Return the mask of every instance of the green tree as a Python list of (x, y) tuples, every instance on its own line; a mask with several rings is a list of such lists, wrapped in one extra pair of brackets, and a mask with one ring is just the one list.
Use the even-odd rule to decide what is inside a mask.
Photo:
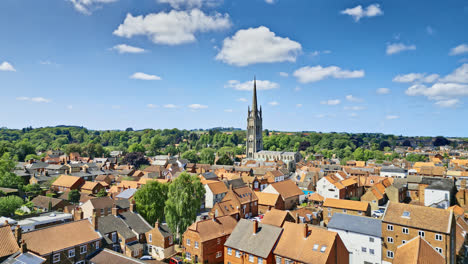
[(198, 177), (187, 173), (183, 172), (169, 185), (168, 198), (165, 204), (165, 218), (167, 223), (173, 234), (177, 234), (180, 238), (182, 234), (187, 228), (191, 224), (196, 220), (197, 213), (199, 212), (205, 192), (204, 188)]
[(98, 197), (106, 197), (108, 195), (105, 189), (101, 189), (96, 195)]
[(216, 163), (218, 165), (233, 165), (233, 160), (226, 154), (225, 154), (219, 158)]
[(128, 148), (128, 152), (132, 153), (134, 152), (138, 152), (145, 153), (145, 148), (142, 144), (136, 143), (133, 144), (129, 146), (131, 147)]
[(75, 189), (76, 190), (71, 190), (68, 194), (68, 199), (71, 203), (76, 204), (80, 201), (80, 198), (81, 196), (79, 191)]
[(65, 152), (68, 156), (71, 152), (72, 153), (76, 152), (80, 154), (82, 153), (82, 149), (80, 145), (78, 144), (69, 144), (65, 146)]
[(24, 190), (27, 195), (30, 196), (35, 196), (39, 195), (42, 191), (42, 190), (39, 184), (29, 184), (25, 186), (24, 185)]
[(200, 159), (196, 151), (194, 150), (190, 150), (185, 152), (180, 156), (184, 159), (187, 159), (189, 162), (194, 163), (198, 163)]
[(0, 215), (3, 216), (10, 216), (14, 214), (14, 212), (22, 206), (24, 202), (20, 197), (11, 195), (13, 196), (1, 197), (0, 200)]
[(167, 199), (168, 191), (168, 185), (155, 181), (150, 181), (141, 188), (135, 193), (135, 200), (138, 211), (145, 219), (148, 222), (152, 224), (158, 221), (161, 223), (164, 221), (164, 215), (165, 203)]
[(21, 185), (24, 184), (23, 179), (12, 172), (15, 166), (15, 161), (11, 158), (9, 153), (5, 153), (0, 159), (0, 187), (15, 188), (21, 188)]
[(200, 153), (200, 163), (205, 164), (213, 164), (215, 159), (215, 152), (213, 149), (209, 148), (204, 148), (206, 149), (202, 149)]

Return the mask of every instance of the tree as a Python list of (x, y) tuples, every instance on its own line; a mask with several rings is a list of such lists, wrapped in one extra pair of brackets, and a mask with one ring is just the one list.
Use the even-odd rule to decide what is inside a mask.
[(196, 151), (194, 150), (190, 150), (185, 152), (180, 156), (184, 159), (187, 159), (189, 162), (194, 163), (198, 163), (200, 159)]
[(71, 152), (72, 153), (76, 152), (80, 154), (82, 153), (82, 149), (80, 145), (78, 144), (68, 144), (68, 146), (67, 144), (65, 148), (65, 152), (68, 156)]
[(164, 219), (164, 213), (165, 203), (167, 199), (168, 189), (168, 185), (155, 181), (151, 181), (146, 184), (135, 193), (135, 200), (138, 211), (145, 219), (148, 222), (152, 224), (158, 221), (162, 223)]
[(25, 186), (24, 185), (24, 190), (27, 195), (30, 196), (35, 196), (39, 195), (42, 191), (42, 190), (39, 184), (29, 184)]
[(437, 136), (434, 141), (433, 144), (433, 146), (437, 146), (435, 147), (449, 145), (450, 143), (450, 141), (446, 139), (447, 138), (441, 136)]
[(215, 159), (215, 152), (213, 149), (209, 148), (204, 148), (206, 149), (202, 149), (200, 153), (200, 163), (205, 164), (213, 164)]
[(129, 146), (131, 147), (128, 148), (128, 152), (132, 153), (133, 152), (139, 152), (143, 153), (145, 152), (145, 148), (142, 144), (136, 143), (133, 144)]
[(133, 152), (125, 155), (122, 161), (124, 163), (132, 165), (138, 168), (142, 165), (148, 165), (149, 163), (148, 159), (145, 157), (143, 153), (139, 152)]
[(68, 199), (71, 203), (75, 204), (79, 203), (80, 199), (81, 196), (79, 191), (75, 189), (76, 190), (71, 190), (68, 194)]
[(96, 195), (98, 197), (106, 197), (108, 195), (105, 189), (101, 189)]
[(412, 147), (411, 141), (407, 139), (403, 141), (402, 146), (411, 147)]
[(11, 158), (9, 153), (5, 153), (0, 159), (0, 187), (15, 188), (20, 188), (24, 183), (23, 179), (12, 172), (15, 166), (15, 161)]
[(165, 204), (165, 215), (166, 221), (173, 234), (177, 234), (180, 238), (182, 234), (196, 219), (197, 213), (199, 212), (205, 192), (205, 189), (197, 176), (183, 172), (169, 185), (168, 198)]
[(20, 197), (12, 195), (13, 196), (9, 196), (0, 198), (0, 215), (5, 216), (10, 216), (14, 214), (14, 212), (22, 206), (24, 202)]
[(219, 158), (216, 163), (218, 165), (233, 165), (233, 160), (226, 154), (225, 154)]

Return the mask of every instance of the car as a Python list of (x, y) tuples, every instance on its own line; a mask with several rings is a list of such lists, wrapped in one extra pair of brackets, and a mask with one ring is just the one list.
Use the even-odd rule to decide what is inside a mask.
[(140, 260), (152, 260), (153, 258), (152, 257), (148, 255), (145, 255), (141, 257)]
[(169, 260), (169, 264), (182, 264), (183, 262), (183, 261), (182, 257), (178, 256), (173, 256), (175, 257), (171, 257)]

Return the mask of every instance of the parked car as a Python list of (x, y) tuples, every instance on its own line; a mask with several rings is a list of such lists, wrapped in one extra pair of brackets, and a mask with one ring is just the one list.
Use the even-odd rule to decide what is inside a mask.
[(183, 261), (182, 257), (178, 256), (173, 256), (175, 257), (171, 257), (169, 261), (169, 264), (182, 264), (183, 262)]

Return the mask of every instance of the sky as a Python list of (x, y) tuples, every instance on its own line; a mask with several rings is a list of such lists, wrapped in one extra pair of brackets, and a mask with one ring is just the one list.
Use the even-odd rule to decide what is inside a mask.
[(468, 2), (461, 0), (440, 1), (424, 0), (363, 1), (347, 0), (130, 0), (1, 0), (0, 5), (0, 126), (11, 128), (76, 125), (92, 129), (159, 128), (197, 129), (223, 126), (246, 128), (247, 108), (252, 102), (252, 78), (257, 77), (258, 100), (263, 110), (263, 129), (284, 131), (369, 132), (414, 136), (467, 136), (468, 96)]

